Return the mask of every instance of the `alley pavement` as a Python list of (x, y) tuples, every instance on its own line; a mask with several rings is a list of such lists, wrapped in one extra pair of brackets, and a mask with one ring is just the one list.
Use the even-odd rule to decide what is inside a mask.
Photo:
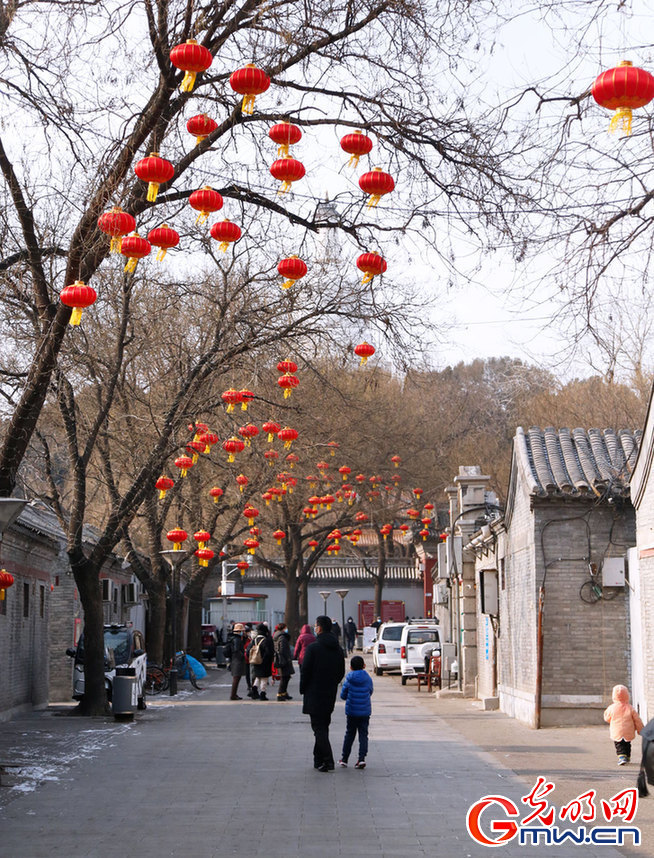
[[(292, 702), (267, 701), (229, 702), (229, 675), (213, 667), (199, 692), (180, 682), (181, 695), (149, 698), (149, 708), (129, 723), (107, 718), (69, 717), (70, 707), (57, 706), (0, 724), (0, 763), (18, 763), (20, 768), (6, 770), (0, 790), (0, 857), (7, 858), (143, 856), (265, 856), (269, 858), (330, 858), (334, 856), (427, 856), (465, 858), (490, 854), (488, 848), (475, 843), (466, 831), (466, 810), (484, 795), (503, 795), (517, 804), (523, 815), (530, 811), (521, 802), (541, 774), (557, 786), (547, 799), (559, 807), (592, 788), (599, 802), (635, 785), (637, 765), (617, 769), (613, 745), (604, 726), (533, 731), (496, 712), (482, 712), (469, 700), (438, 698), (413, 684), (401, 687), (399, 676), (376, 677), (367, 769), (354, 770), (355, 751), (347, 768), (325, 774), (312, 769), (312, 734), (307, 717), (302, 715), (296, 674), (289, 687)], [(642, 846), (629, 849), (590, 844), (521, 846), (517, 837), (496, 849), (501, 858), (641, 855), (654, 857), (654, 787), (651, 797), (641, 800), (634, 823), (642, 829)], [(332, 720), (331, 739), (338, 760), (346, 720), (340, 700)], [(639, 740), (634, 745), (634, 758), (638, 756)]]

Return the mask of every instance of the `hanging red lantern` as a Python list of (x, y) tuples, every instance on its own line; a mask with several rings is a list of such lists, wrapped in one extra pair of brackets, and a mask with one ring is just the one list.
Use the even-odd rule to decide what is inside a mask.
[(395, 468), (398, 468), (402, 460), (400, 456), (399, 455), (395, 455), (391, 457), (391, 461), (393, 462)]
[(335, 501), (334, 495), (328, 494), (322, 497), (322, 503), (326, 506), (327, 510), (331, 510), (332, 506)]
[(284, 398), (286, 399), (290, 397), (293, 389), (299, 385), (299, 379), (295, 376), (289, 373), (286, 373), (280, 377), (277, 382), (280, 387), (284, 390)]
[(348, 476), (351, 472), (351, 468), (347, 466), (341, 466), (338, 470), (341, 474), (344, 482), (347, 480)]
[(409, 532), (410, 526), (405, 523), (404, 523), (399, 526), (400, 532), (401, 530), (403, 534), (406, 534), (408, 530)]
[(206, 431), (198, 436), (198, 441), (205, 445), (203, 450), (204, 454), (210, 454), (212, 446), (219, 442), (219, 438), (215, 433)]
[(361, 473), (356, 475), (354, 479), (360, 484), (364, 482), (366, 478), (364, 474)]
[(426, 528), (424, 528), (419, 531), (419, 534), (422, 538), (425, 542), (429, 535), (429, 530)]
[(344, 135), (340, 141), (340, 145), (343, 150), (351, 156), (348, 162), (348, 166), (357, 166), (359, 162), (359, 158), (363, 155), (370, 153), (373, 147), (373, 143), (371, 139), (360, 130), (356, 130), (355, 132)]
[(259, 537), (260, 533), (260, 529), (258, 527), (254, 526), (249, 529), (249, 533), (253, 536), (255, 537)]
[(324, 478), (330, 466), (328, 462), (321, 461), (316, 463), (316, 467), (320, 472), (322, 477)]
[(146, 257), (151, 251), (151, 244), (136, 233), (122, 238), (120, 253), (128, 259), (124, 269), (127, 272), (134, 272), (137, 266), (139, 259)]
[(60, 294), (60, 299), (63, 304), (73, 309), (69, 322), (70, 325), (76, 326), (80, 324), (83, 309), (94, 304), (97, 298), (97, 293), (92, 287), (87, 285), (82, 280), (77, 280), (72, 284), (65, 287)]
[(279, 458), (279, 454), (276, 450), (271, 449), (264, 451), (264, 456), (271, 466), (273, 465), (275, 460)]
[(265, 502), (266, 506), (269, 506), (272, 499), (273, 495), (270, 491), (265, 491), (267, 492), (262, 493), (261, 497)]
[(180, 238), (179, 234), (165, 223), (161, 226), (153, 229), (148, 234), (147, 239), (151, 245), (159, 248), (158, 252), (155, 258), (158, 261), (163, 261), (168, 249), (175, 247), (179, 244)]
[(180, 550), (183, 542), (187, 540), (188, 536), (187, 532), (178, 527), (171, 530), (167, 533), (167, 539), (173, 543), (173, 550)]
[(196, 223), (204, 223), (210, 214), (220, 210), (223, 206), (223, 199), (220, 193), (216, 191), (209, 186), (205, 186), (189, 194), (189, 205), (199, 213), (196, 219)]
[(635, 66), (629, 61), (623, 61), (619, 65), (600, 74), (595, 81), (591, 90), (594, 99), (599, 105), (615, 112), (610, 123), (609, 131), (614, 132), (620, 127), (625, 135), (631, 135), (632, 117), (632, 110), (645, 106), (654, 98), (654, 77), (648, 72)]
[(5, 598), (5, 590), (14, 585), (14, 576), (7, 572), (6, 570), (2, 569), (0, 572), (0, 601), (3, 601)]
[(214, 503), (218, 503), (220, 499), (224, 493), (222, 488), (216, 486), (209, 489), (209, 495), (213, 497)]
[(244, 438), (246, 442), (246, 446), (250, 446), (251, 439), (255, 437), (259, 434), (259, 430), (257, 426), (251, 423), (249, 423), (238, 429), (238, 433)]
[(368, 358), (372, 356), (375, 352), (375, 348), (370, 344), (365, 341), (355, 346), (354, 350), (355, 354), (361, 358), (360, 365), (366, 365)]
[(289, 146), (298, 143), (302, 136), (302, 131), (298, 126), (294, 125), (287, 121), (283, 121), (271, 127), (268, 133), (269, 138), (274, 142), (278, 144), (278, 156), (288, 156), (289, 152)]
[(239, 485), (239, 489), (241, 493), (243, 492), (245, 487), (249, 482), (248, 477), (243, 474), (240, 474), (235, 478), (238, 485)]
[(340, 444), (337, 442), (333, 441), (329, 441), (327, 444), (328, 449), (329, 448), (331, 456), (335, 456), (336, 450), (340, 449)]
[(242, 577), (244, 576), (246, 572), (249, 568), (249, 563), (246, 561), (239, 561), (236, 565), (239, 570)]
[(367, 514), (363, 512), (357, 512), (355, 515), (355, 521), (363, 523), (368, 522), (369, 518)]
[(244, 546), (252, 556), (255, 554), (256, 548), (258, 548), (260, 544), (259, 540), (253, 537), (248, 537), (250, 538), (245, 539), (243, 543)]
[(277, 268), (280, 275), (286, 279), (282, 284), (282, 289), (287, 289), (293, 286), (297, 280), (302, 279), (307, 273), (308, 269), (304, 261), (295, 255), (282, 259), (278, 264)]
[(327, 547), (327, 552), (329, 555), (333, 554), (338, 555), (341, 549), (340, 545), (336, 543), (332, 543), (334, 544), (329, 544)]
[(413, 508), (411, 508), (406, 510), (406, 516), (413, 520), (417, 520), (420, 516), (420, 512)]
[(155, 488), (159, 490), (159, 498), (160, 500), (164, 499), (167, 491), (174, 487), (174, 480), (163, 475), (155, 482)]
[(359, 256), (356, 263), (358, 268), (365, 274), (361, 284), (366, 284), (372, 280), (375, 276), (380, 275), (387, 270), (387, 263), (381, 255), (373, 252), (367, 252)]
[(210, 229), (210, 233), (213, 238), (220, 242), (219, 249), (222, 253), (226, 251), (230, 243), (234, 243), (240, 239), (242, 232), (239, 226), (228, 219), (214, 223)]
[(277, 194), (284, 194), (291, 190), (293, 182), (301, 180), (304, 176), (306, 171), (303, 164), (298, 160), (289, 156), (278, 159), (271, 165), (270, 170), (271, 175), (282, 183)]
[(196, 557), (198, 557), (199, 565), (202, 567), (208, 567), (210, 560), (215, 556), (214, 551), (208, 548), (199, 548), (194, 552)]
[(205, 71), (211, 66), (213, 59), (211, 52), (205, 47), (198, 44), (195, 39), (188, 39), (185, 43), (175, 46), (170, 53), (170, 61), (175, 67), (186, 72), (179, 88), (184, 92), (192, 92), (195, 83), (196, 75)]
[(235, 454), (242, 452), (245, 446), (244, 441), (239, 438), (233, 436), (230, 438), (225, 440), (222, 445), (223, 449), (228, 453), (228, 462), (232, 464), (235, 460)]
[(298, 431), (290, 427), (283, 427), (278, 433), (278, 437), (284, 442), (284, 447), (289, 450), (293, 441), (297, 439), (298, 435)]
[(211, 118), (206, 113), (195, 115), (188, 120), (186, 125), (188, 132), (196, 137), (196, 144), (199, 144), (218, 128), (218, 124), (215, 120)]
[(196, 441), (200, 440), (200, 435), (208, 431), (208, 425), (202, 422), (197, 422), (188, 425), (188, 429), (190, 432), (194, 432), (194, 436), (193, 440)]
[(391, 175), (385, 172), (380, 167), (376, 167), (371, 171), (363, 174), (359, 180), (359, 185), (362, 190), (371, 196), (366, 207), (376, 207), (381, 197), (393, 191), (395, 186), (394, 180)]
[(429, 502), (424, 504), (424, 510), (426, 510), (429, 512), (433, 511), (435, 507), (433, 503)]
[(98, 227), (104, 233), (111, 236), (110, 249), (110, 253), (119, 253), (121, 244), (122, 237), (135, 230), (136, 226), (136, 222), (133, 216), (123, 211), (120, 206), (114, 206), (109, 211), (102, 214), (98, 219)]
[(286, 532), (280, 529), (278, 529), (273, 532), (273, 536), (276, 540), (278, 545), (282, 545), (282, 541), (286, 536)]
[(138, 161), (134, 167), (134, 171), (139, 179), (148, 183), (147, 202), (155, 202), (157, 197), (159, 186), (168, 182), (173, 178), (175, 171), (173, 164), (167, 160), (160, 157), (158, 153), (151, 153), (149, 156)]
[(204, 530), (199, 530), (193, 534), (193, 538), (198, 542), (198, 546), (201, 550), (204, 548), (206, 543), (211, 539), (211, 535), (208, 531)]
[(336, 528), (329, 533), (327, 538), (334, 541), (338, 545), (341, 538), (342, 538), (342, 534), (340, 530)]
[(380, 532), (382, 535), (384, 540), (387, 540), (388, 535), (390, 535), (392, 531), (392, 525), (390, 524), (385, 524), (380, 528)]
[(229, 79), (230, 85), (235, 92), (244, 96), (242, 103), (241, 109), (244, 114), (252, 114), (254, 109), (255, 99), (256, 95), (260, 95), (268, 89), (270, 85), (270, 78), (265, 72), (258, 68), (253, 64), (248, 64), (244, 67), (239, 69), (232, 73)]
[(286, 461), (289, 462), (289, 465), (291, 469), (299, 462), (299, 456), (298, 456), (294, 453), (289, 453), (286, 457)]
[(277, 365), (277, 371), (284, 373), (295, 373), (298, 368), (297, 364), (291, 360), (280, 360)]
[(179, 468), (181, 473), (180, 474), (181, 478), (186, 477), (188, 470), (194, 465), (192, 458), (189, 456), (184, 455), (177, 458), (174, 462), (175, 466)]
[(422, 488), (413, 488), (412, 492), (418, 500), (419, 499), (420, 499), (424, 491)]
[(274, 421), (266, 421), (262, 426), (262, 430), (267, 433), (268, 437), (268, 442), (272, 443), (275, 435), (279, 432), (281, 428), (279, 424)]
[(247, 518), (249, 527), (252, 527), (254, 523), (255, 518), (259, 516), (259, 510), (253, 506), (247, 505), (242, 514)]
[(241, 411), (247, 411), (249, 403), (255, 398), (255, 394), (251, 390), (247, 389), (243, 389), (240, 391), (241, 399)]
[(231, 388), (221, 394), (223, 401), (227, 403), (226, 413), (232, 413), (235, 409), (236, 405), (242, 402), (242, 397), (241, 392), (234, 389), (235, 388)]
[(395, 486), (396, 485), (400, 482), (401, 482), (401, 476), (398, 474), (392, 474), (390, 478), (391, 482), (393, 482)]
[(420, 519), (420, 520), (422, 524), (426, 527), (430, 527), (428, 526), (430, 525), (432, 520), (429, 516), (425, 516)]
[(191, 455), (193, 466), (197, 463), (199, 457), (199, 453), (204, 452), (204, 444), (198, 441), (190, 441), (186, 446), (186, 451)]
[(311, 548), (312, 552), (314, 552), (318, 546), (320, 544), (314, 539), (310, 540), (309, 540), (307, 544)]

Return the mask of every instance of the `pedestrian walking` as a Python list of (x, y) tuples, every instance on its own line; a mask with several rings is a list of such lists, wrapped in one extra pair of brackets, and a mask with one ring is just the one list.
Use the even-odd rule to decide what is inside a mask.
[(631, 742), (643, 728), (643, 723), (636, 710), (629, 702), (630, 698), (628, 689), (623, 685), (615, 685), (611, 694), (613, 702), (604, 712), (604, 720), (610, 724), (610, 737), (613, 739), (618, 757), (618, 765), (624, 765), (630, 762), (631, 752)]
[(382, 623), (381, 616), (377, 616), (376, 620), (370, 624), (372, 628), (374, 628), (377, 632)]
[(340, 646), (341, 640), (341, 629), (339, 624), (336, 618), (332, 618), (332, 632), (335, 636)]
[(353, 743), (357, 733), (359, 738), (358, 758), (354, 768), (361, 769), (365, 768), (368, 749), (368, 734), (371, 711), (371, 697), (373, 693), (373, 683), (372, 679), (365, 669), (364, 659), (360, 656), (354, 656), (350, 663), (351, 671), (347, 674), (341, 690), (341, 698), (345, 700), (346, 728), (341, 757), (338, 764), (343, 767), (347, 767), (348, 762)]
[(272, 668), (274, 653), (274, 646), (268, 626), (261, 622), (257, 627), (255, 636), (250, 645), (248, 652), (249, 663), (252, 667), (253, 683), (253, 699), (268, 700), (266, 689), (272, 674)]
[(294, 652), (294, 657), (298, 662), (298, 663), (301, 668), (303, 662), (304, 654), (308, 646), (316, 641), (316, 637), (313, 632), (311, 626), (308, 624), (304, 624), (301, 629), (301, 632), (296, 641)]
[(315, 737), (313, 753), (315, 768), (322, 772), (334, 771), (334, 760), (329, 738), (329, 728), (339, 683), (343, 678), (345, 671), (344, 654), (331, 630), (332, 622), (328, 616), (318, 616), (314, 628), (318, 640), (308, 646), (303, 659), (300, 677), (300, 693), (304, 695), (303, 713), (310, 715), (311, 725)]
[(236, 623), (233, 627), (232, 633), (227, 642), (224, 649), (224, 656), (229, 662), (229, 668), (232, 675), (232, 682), (230, 700), (239, 700), (243, 699), (237, 693), (239, 683), (241, 678), (245, 673), (247, 668), (245, 656), (245, 644), (243, 635), (245, 630), (244, 624)]
[(292, 654), (289, 637), (288, 626), (283, 622), (279, 622), (276, 627), (273, 635), (274, 651), (274, 659), (273, 664), (279, 674), (280, 680), (277, 696), (277, 701), (287, 701), (292, 699), (287, 690), (290, 678), (294, 673)]
[(346, 654), (350, 654), (353, 652), (356, 640), (357, 631), (357, 627), (352, 617), (348, 617), (345, 626), (345, 638)]

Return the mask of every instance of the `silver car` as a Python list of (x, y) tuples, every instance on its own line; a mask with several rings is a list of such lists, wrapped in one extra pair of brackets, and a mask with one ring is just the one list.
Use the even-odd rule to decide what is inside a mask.
[(372, 650), (374, 674), (382, 675), (384, 671), (400, 669), (400, 656), (402, 631), (407, 623), (401, 622), (391, 622), (380, 625)]

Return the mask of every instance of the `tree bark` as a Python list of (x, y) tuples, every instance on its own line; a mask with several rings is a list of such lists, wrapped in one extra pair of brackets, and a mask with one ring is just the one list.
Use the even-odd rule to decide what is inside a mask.
[[(285, 621), (290, 631), (291, 637), (297, 637), (299, 625), (298, 598), (299, 583), (297, 576), (294, 574), (287, 577), (286, 583)], [(295, 573), (295, 568), (292, 572)]]
[(151, 581), (148, 586), (149, 606), (149, 622), (146, 637), (146, 646), (149, 659), (156, 664), (162, 664), (164, 657), (164, 640), (166, 624), (166, 600), (165, 585), (161, 582)]
[(191, 580), (186, 586), (184, 591), (188, 601), (187, 651), (197, 659), (201, 659), (202, 655), (202, 596), (204, 581), (204, 576)]
[(102, 600), (102, 591), (98, 575), (94, 574), (85, 558), (81, 557), (71, 563), (84, 614), (84, 665), (85, 687), (84, 696), (80, 702), (79, 711), (85, 715), (104, 715), (108, 709), (105, 685), (104, 668), (104, 622)]
[(297, 630), (292, 630), (291, 634), (298, 635), (300, 627), (308, 622), (308, 592), (309, 580), (305, 578), (301, 582), (299, 590), (299, 607), (298, 626)]

